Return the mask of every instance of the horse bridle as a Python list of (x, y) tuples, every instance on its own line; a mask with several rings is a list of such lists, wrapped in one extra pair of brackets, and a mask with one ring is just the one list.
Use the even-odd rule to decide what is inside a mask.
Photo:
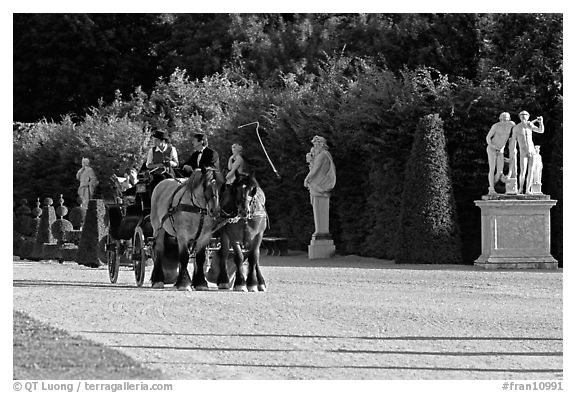
[[(203, 188), (202, 195), (204, 198), (206, 207), (200, 207), (201, 203), (199, 203), (197, 198), (193, 190), (190, 191), (192, 205), (197, 208), (201, 211), (208, 213), (208, 206), (211, 200), (216, 200), (214, 205), (218, 206), (218, 197), (217, 186), (215, 188), (216, 180), (213, 174), (213, 178), (207, 182), (211, 183), (207, 186), (205, 180), (202, 181), (202, 186)], [(210, 198), (206, 198), (205, 192), (207, 187), (211, 187), (212, 191)], [(179, 205), (182, 198), (183, 198), (184, 194), (183, 193), (178, 204)], [(215, 171), (215, 169), (207, 169), (210, 170)], [(210, 217), (213, 215), (209, 213)]]
[[(239, 210), (241, 209), (237, 208), (242, 204), (245, 203), (246, 198), (243, 198), (242, 202), (236, 204), (236, 208), (237, 212), (236, 213), (232, 213), (226, 212), (222, 206), (220, 206), (220, 216), (229, 222), (237, 222), (242, 219), (246, 218), (250, 219), (250, 205), (248, 208), (248, 212), (247, 217), (243, 217), (239, 215)], [(248, 194), (247, 193), (243, 191), (242, 193), (244, 197)], [(246, 187), (244, 184), (242, 187)], [(232, 183), (230, 186), (232, 187)]]

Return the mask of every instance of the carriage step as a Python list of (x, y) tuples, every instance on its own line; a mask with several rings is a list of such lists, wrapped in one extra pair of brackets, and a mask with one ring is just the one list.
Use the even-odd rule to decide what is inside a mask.
[(264, 237), (262, 240), (261, 247), (266, 249), (268, 255), (283, 256), (287, 255), (287, 245), (288, 239), (280, 237)]

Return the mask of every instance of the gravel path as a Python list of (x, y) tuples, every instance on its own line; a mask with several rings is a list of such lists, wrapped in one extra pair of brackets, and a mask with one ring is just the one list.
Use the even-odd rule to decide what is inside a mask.
[(13, 307), (45, 323), (121, 351), (146, 367), (159, 370), (172, 379), (557, 379), (563, 378), (562, 271), (507, 271), (487, 272), (471, 266), (398, 266), (387, 261), (351, 256), (311, 262), (303, 254), (285, 257), (263, 256), (261, 264), (269, 289), (267, 293), (240, 293), (221, 291), (183, 293), (170, 288), (155, 291), (149, 288), (149, 267), (144, 288), (136, 288), (133, 271), (121, 268), (117, 285), (109, 283), (106, 268), (92, 269), (72, 263), (13, 261)]

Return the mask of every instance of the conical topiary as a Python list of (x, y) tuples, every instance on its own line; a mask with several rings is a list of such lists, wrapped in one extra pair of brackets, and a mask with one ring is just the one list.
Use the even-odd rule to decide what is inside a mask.
[(31, 210), (28, 206), (28, 200), (26, 199), (21, 199), (19, 205), (16, 209), (16, 215), (19, 216), (27, 215), (28, 217), (31, 213)]
[(52, 234), (51, 227), (52, 223), (56, 220), (55, 210), (54, 212), (53, 202), (51, 198), (46, 198), (44, 201), (44, 206), (42, 209), (42, 214), (40, 220), (40, 224), (31, 258), (32, 260), (53, 259), (51, 255), (45, 255), (44, 244), (47, 243), (54, 244), (55, 240)]
[(426, 116), (420, 120), (414, 139), (411, 153), (406, 165), (405, 178), (400, 216), (400, 225), (398, 235), (398, 244), (396, 258), (396, 263), (439, 264), (447, 264), (462, 263), (460, 233), (457, 221), (455, 200), (451, 182), (442, 121), (438, 114)]
[(70, 210), (68, 217), (68, 220), (72, 223), (74, 230), (81, 230), (85, 219), (87, 209), (81, 206), (83, 199), (80, 197), (77, 198), (78, 205)]
[(15, 230), (24, 235), (28, 235), (29, 227), (28, 219), (31, 215), (31, 210), (28, 206), (28, 201), (25, 199), (21, 199), (19, 205), (15, 211), (15, 217), (14, 230)]
[(21, 256), (21, 248), (27, 236), (31, 235), (31, 209), (27, 206), (28, 202), (25, 198), (19, 201), (19, 206), (15, 209), (14, 213), (13, 234), (13, 255)]
[(91, 199), (88, 204), (85, 221), (82, 230), (77, 257), (77, 263), (91, 267), (99, 267), (106, 262), (99, 257), (104, 254), (98, 248), (103, 244), (103, 240), (108, 232), (107, 226), (105, 222), (106, 211), (103, 199)]
[(30, 236), (24, 236), (24, 240), (20, 243), (19, 252), (20, 259), (32, 259), (32, 255), (37, 235), (40, 225), (40, 220), (41, 220), (39, 216), (35, 216), (30, 218)]
[(57, 256), (60, 262), (64, 261), (63, 260), (62, 247), (64, 244), (66, 236), (66, 232), (72, 231), (73, 227), (71, 223), (67, 220), (63, 218), (67, 213), (68, 210), (64, 204), (63, 196), (61, 193), (59, 201), (59, 206), (55, 208), (57, 219), (51, 226), (52, 232), (57, 244), (58, 252)]
[(19, 251), (20, 259), (32, 259), (33, 253), (37, 235), (39, 230), (42, 212), (40, 205), (41, 203), (37, 197), (36, 206), (31, 212), (31, 217), (29, 222), (29, 226), (27, 230), (28, 234), (20, 245)]
[(66, 239), (65, 240), (66, 243), (72, 243), (66, 246), (66, 251), (62, 250), (64, 260), (70, 260), (77, 261), (77, 253), (82, 231), (82, 229), (86, 215), (86, 211), (87, 209), (81, 206), (83, 199), (80, 197), (77, 198), (78, 205), (70, 210), (68, 218), (72, 225), (73, 229), (65, 234)]

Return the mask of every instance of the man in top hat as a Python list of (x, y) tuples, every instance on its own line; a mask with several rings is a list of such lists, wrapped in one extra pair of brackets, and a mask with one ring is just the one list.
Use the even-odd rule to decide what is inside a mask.
[[(158, 183), (168, 177), (174, 177), (173, 168), (178, 167), (178, 155), (175, 147), (168, 143), (168, 138), (165, 132), (161, 130), (157, 130), (152, 134), (154, 145), (155, 146), (149, 149), (146, 162), (146, 168), (151, 171), (152, 175), (151, 189), (153, 190)], [(162, 170), (163, 167), (167, 170)]]
[[(526, 193), (530, 193), (530, 188), (532, 184), (532, 174), (533, 158), (536, 152), (532, 138), (532, 132), (543, 133), (544, 131), (543, 117), (539, 116), (533, 121), (529, 121), (529, 113), (524, 110), (519, 113), (520, 122), (512, 128), (512, 133), (509, 144), (510, 158), (510, 164), (512, 177), (518, 177), (518, 194), (524, 194), (524, 184), (526, 184)], [(516, 144), (518, 145), (519, 151), (519, 167), (520, 171), (519, 176), (516, 175)], [(537, 121), (539, 126), (534, 125)]]
[(154, 145), (148, 152), (146, 164), (147, 169), (151, 170), (165, 166), (171, 168), (178, 167), (178, 156), (175, 147), (168, 143), (168, 138), (165, 131), (157, 130), (152, 134)]
[[(208, 147), (208, 139), (204, 133), (196, 132), (192, 139), (192, 143), (194, 151), (190, 157), (182, 166), (182, 172), (186, 173), (189, 177), (196, 169), (205, 172), (207, 168), (214, 168), (216, 171), (216, 175), (220, 182), (223, 183), (223, 178), (220, 172), (219, 157), (218, 153), (214, 150)], [(196, 258), (197, 262), (200, 266), (204, 265), (206, 258), (206, 249), (201, 249), (196, 254)]]
[(204, 171), (208, 168), (213, 168), (219, 171), (220, 169), (219, 160), (219, 156), (217, 152), (209, 147), (208, 146), (208, 141), (206, 135), (202, 133), (195, 133), (192, 139), (192, 143), (194, 151), (190, 157), (182, 166), (183, 172), (190, 176), (196, 168)]

